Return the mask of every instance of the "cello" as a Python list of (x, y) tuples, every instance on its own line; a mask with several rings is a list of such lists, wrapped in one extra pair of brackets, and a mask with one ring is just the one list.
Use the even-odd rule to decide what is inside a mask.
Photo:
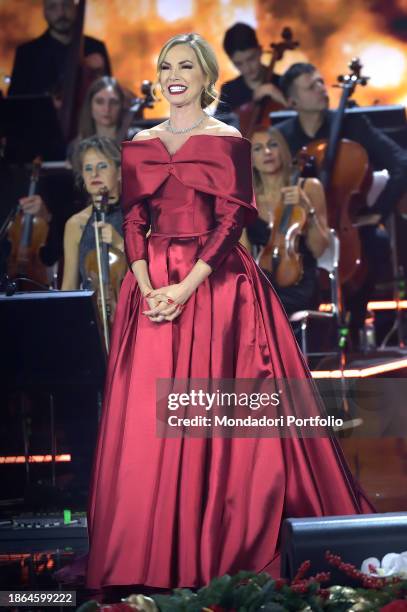
[(311, 143), (306, 147), (307, 154), (315, 159), (320, 179), (325, 189), (327, 199), (328, 225), (337, 231), (340, 241), (339, 277), (341, 284), (346, 285), (350, 291), (353, 285), (358, 286), (367, 272), (362, 259), (362, 250), (359, 232), (356, 222), (357, 213), (364, 202), (365, 194), (371, 182), (371, 172), (367, 152), (359, 143), (349, 140), (340, 138), (346, 105), (358, 85), (365, 86), (369, 78), (361, 75), (362, 66), (359, 60), (354, 58), (349, 65), (350, 73), (338, 77), (339, 85), (342, 89), (342, 95), (331, 126), (329, 140), (318, 140)]
[[(264, 97), (263, 99), (250, 102), (241, 106), (239, 112), (240, 130), (245, 137), (250, 139), (253, 133), (254, 129), (260, 126), (267, 128), (270, 124), (270, 112), (277, 110), (281, 110), (282, 106), (268, 97)], [(282, 30), (281, 37), (281, 41), (269, 44), (272, 50), (269, 63), (266, 68), (264, 83), (270, 83), (273, 76), (276, 62), (282, 59), (285, 51), (294, 49), (299, 46), (299, 42), (293, 40), (293, 34), (291, 28), (286, 27)]]
[[(12, 279), (17, 278), (27, 279), (43, 285), (48, 285), (49, 281), (47, 268), (42, 262), (40, 258), (40, 248), (46, 244), (49, 227), (48, 223), (41, 217), (30, 213), (26, 213), (19, 211), (11, 222), (8, 228), (8, 238), (11, 244), (11, 251), (8, 259), (7, 272), (8, 276)], [(42, 161), (38, 156), (33, 163), (28, 192), (28, 196), (33, 196), (36, 192)]]
[(113, 319), (120, 289), (121, 283), (127, 270), (127, 266), (124, 254), (118, 249), (108, 244), (102, 240), (102, 234), (99, 222), (105, 223), (107, 210), (109, 203), (109, 195), (107, 189), (103, 189), (101, 201), (99, 205), (94, 204), (93, 212), (96, 248), (86, 255), (84, 264), (87, 276), (97, 294), (97, 300), (99, 312), (101, 318), (106, 349), (108, 352), (110, 345), (110, 329)]

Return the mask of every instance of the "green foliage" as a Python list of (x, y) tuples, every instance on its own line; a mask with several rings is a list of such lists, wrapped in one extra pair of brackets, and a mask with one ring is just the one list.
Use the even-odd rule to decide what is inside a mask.
[(273, 579), (267, 574), (259, 574), (243, 571), (234, 576), (226, 575), (213, 579), (210, 584), (195, 592), (189, 589), (175, 589), (171, 595), (160, 595), (152, 596), (161, 612), (199, 612), (211, 610), (215, 612), (229, 611), (240, 612), (317, 612), (346, 612), (356, 610), (368, 612), (378, 612), (381, 607), (394, 600), (407, 598), (407, 581), (383, 584), (383, 588), (358, 589), (336, 586), (323, 590), (318, 582), (311, 580), (289, 585)]
[[(320, 581), (326, 582), (330, 575), (321, 573), (306, 579), (305, 574), (309, 568), (309, 562), (304, 562), (291, 585), (282, 580), (274, 580), (267, 573), (258, 574), (246, 571), (242, 571), (233, 576), (227, 575), (215, 578), (206, 586), (196, 591), (186, 588), (177, 588), (169, 595), (151, 595), (160, 612), (338, 612), (380, 612), (388, 603), (404, 600), (407, 608), (407, 579), (394, 578), (372, 581), (368, 588), (353, 588), (342, 586), (321, 587)], [(77, 612), (103, 612), (105, 607), (93, 602), (87, 602)], [(126, 612), (132, 607), (127, 603), (105, 608), (106, 612), (114, 610)]]
[(205, 608), (210, 609), (217, 605), (217, 610), (236, 610), (236, 612), (254, 612), (260, 610), (267, 612), (279, 612), (290, 611), (297, 612), (306, 608), (316, 612), (322, 611), (321, 600), (317, 593), (319, 584), (311, 584), (305, 594), (297, 592), (287, 585), (281, 586), (267, 574), (257, 574), (252, 572), (242, 571), (234, 576), (226, 575), (213, 579), (209, 585), (200, 589), (195, 593), (188, 589), (175, 589), (171, 595), (162, 595), (152, 596), (161, 612), (200, 612)]
[(87, 602), (86, 602), (79, 607), (76, 612), (97, 612), (101, 609), (99, 605), (96, 601), (92, 600)]

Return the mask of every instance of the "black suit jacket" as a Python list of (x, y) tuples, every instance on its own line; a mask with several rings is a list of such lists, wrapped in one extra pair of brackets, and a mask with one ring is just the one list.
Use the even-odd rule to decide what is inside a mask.
[[(53, 38), (47, 30), (43, 35), (31, 41), (17, 47), (8, 95), (39, 95), (53, 92), (62, 85), (64, 76), (67, 54), (69, 46), (65, 45)], [(92, 37), (84, 36), (84, 53), (85, 57), (96, 52), (103, 56), (105, 63), (105, 75), (111, 75), (111, 69), (109, 57), (104, 43)]]
[[(371, 124), (368, 118), (364, 115), (353, 116), (350, 114), (345, 116), (341, 137), (356, 141), (366, 149), (372, 169), (377, 170), (387, 169), (389, 173), (389, 180), (385, 188), (370, 211), (381, 215), (386, 219), (407, 189), (407, 153), (385, 134)], [(315, 140), (329, 138), (330, 129), (335, 113), (332, 109), (325, 112), (324, 122), (312, 139), (303, 130), (298, 117), (294, 117), (276, 125), (277, 129), (281, 131), (285, 138), (293, 156), (297, 153), (300, 149)]]
[[(241, 106), (253, 100), (253, 90), (249, 88), (242, 75), (232, 80), (226, 82), (222, 85), (219, 98), (220, 98), (216, 111), (216, 115), (220, 115), (233, 112)], [(272, 77), (271, 82), (279, 88), (280, 80), (279, 76), (274, 74)]]

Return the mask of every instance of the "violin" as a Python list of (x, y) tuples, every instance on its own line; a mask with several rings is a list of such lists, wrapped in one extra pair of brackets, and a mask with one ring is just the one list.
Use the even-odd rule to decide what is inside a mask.
[[(40, 250), (45, 244), (47, 239), (49, 228), (49, 224), (42, 217), (29, 213), (24, 212), (17, 209), (17, 213), (14, 218), (10, 223), (8, 229), (8, 239), (11, 244), (11, 249), (8, 261), (8, 269), (7, 274), (11, 279), (22, 277), (47, 286), (49, 282), (47, 267), (42, 262), (40, 258)], [(28, 192), (27, 196), (31, 196), (36, 193), (42, 161), (38, 156), (33, 162)]]
[[(303, 276), (303, 267), (302, 256), (299, 250), (299, 238), (303, 234), (307, 221), (307, 214), (303, 206), (299, 204), (285, 204), (283, 196), (275, 211), (273, 220), (270, 224), (271, 234), (269, 241), (262, 251), (258, 262), (260, 267), (273, 274), (273, 278), (280, 287), (285, 287), (297, 284)], [(307, 157), (301, 153), (299, 159), (293, 158), (290, 181), (290, 186), (297, 186)]]
[(358, 85), (365, 86), (369, 78), (361, 75), (362, 65), (358, 59), (354, 59), (349, 64), (350, 74), (338, 76), (339, 85), (342, 89), (341, 100), (332, 122), (328, 141), (320, 140), (310, 143), (306, 148), (307, 154), (314, 158), (319, 172), (319, 177), (325, 189), (327, 201), (328, 224), (337, 231), (340, 241), (339, 276), (341, 284), (347, 284), (350, 291), (360, 285), (367, 271), (363, 258), (360, 238), (356, 220), (358, 212), (365, 203), (367, 191), (371, 183), (372, 174), (367, 153), (360, 144), (350, 140), (340, 138), (345, 110), (348, 101)]
[(106, 348), (109, 352), (110, 342), (110, 329), (114, 316), (121, 284), (127, 270), (127, 266), (124, 254), (118, 249), (108, 244), (102, 240), (102, 231), (98, 224), (106, 222), (106, 215), (109, 204), (109, 195), (107, 189), (104, 189), (100, 205), (94, 205), (92, 214), (94, 222), (96, 248), (86, 255), (84, 264), (87, 276), (90, 281), (93, 288), (96, 291), (98, 307), (101, 318)]
[[(239, 112), (240, 126), (240, 130), (245, 137), (250, 139), (253, 134), (254, 130), (260, 126), (266, 128), (270, 126), (270, 112), (283, 109), (282, 105), (274, 101), (268, 97), (264, 97), (263, 99), (250, 102), (241, 106)], [(266, 68), (264, 83), (269, 83), (272, 79), (276, 62), (282, 59), (285, 51), (294, 49), (299, 46), (299, 42), (293, 40), (293, 34), (291, 28), (286, 27), (282, 30), (280, 42), (270, 44), (271, 50), (270, 60)]]

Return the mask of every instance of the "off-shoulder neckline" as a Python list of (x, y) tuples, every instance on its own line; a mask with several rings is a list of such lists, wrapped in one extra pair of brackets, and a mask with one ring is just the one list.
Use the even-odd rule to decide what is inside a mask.
[(129, 145), (129, 144), (133, 145), (143, 143), (154, 141), (159, 141), (163, 149), (167, 154), (171, 158), (178, 154), (193, 138), (214, 138), (231, 139), (248, 142), (251, 145), (250, 141), (244, 137), (240, 136), (225, 135), (203, 134), (195, 134), (188, 137), (184, 142), (174, 153), (170, 153), (162, 139), (159, 137), (147, 138), (140, 140), (127, 141), (123, 144)]

